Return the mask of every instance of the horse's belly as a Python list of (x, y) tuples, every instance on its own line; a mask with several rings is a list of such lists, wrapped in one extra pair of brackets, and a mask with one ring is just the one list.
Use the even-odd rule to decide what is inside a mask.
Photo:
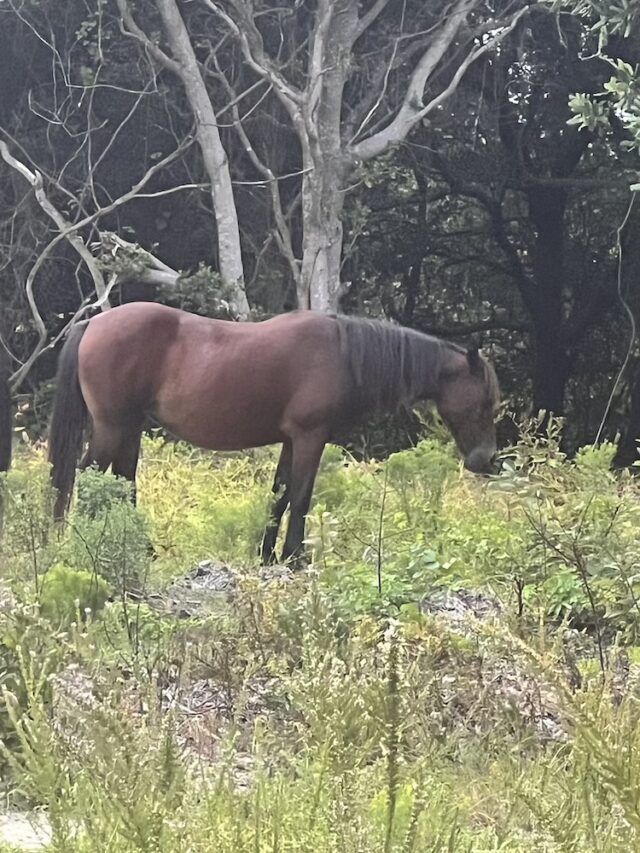
[(158, 421), (177, 438), (206, 449), (217, 450), (238, 450), (278, 443), (283, 440), (279, 419), (268, 413), (255, 411), (250, 414), (236, 412), (232, 410), (208, 412), (206, 406), (194, 412), (181, 407), (176, 410), (173, 406), (164, 404), (157, 407), (154, 414)]

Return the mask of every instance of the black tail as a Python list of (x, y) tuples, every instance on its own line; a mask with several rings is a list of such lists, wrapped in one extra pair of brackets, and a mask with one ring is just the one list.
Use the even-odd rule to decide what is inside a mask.
[(11, 395), (9, 383), (9, 364), (5, 353), (0, 350), (0, 472), (8, 471), (11, 463), (12, 437), (12, 414)]
[(56, 519), (61, 519), (67, 510), (74, 484), (76, 468), (82, 445), (83, 434), (87, 416), (87, 408), (80, 388), (78, 374), (78, 349), (88, 324), (85, 320), (72, 328), (61, 351), (58, 364), (56, 393), (49, 431), (49, 460), (52, 465), (52, 483), (57, 492), (54, 513)]

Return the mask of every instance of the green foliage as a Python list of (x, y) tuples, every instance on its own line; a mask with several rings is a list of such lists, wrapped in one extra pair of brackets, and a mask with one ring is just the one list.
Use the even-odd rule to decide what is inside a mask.
[(631, 0), (565, 0), (554, 5), (563, 6), (587, 21), (593, 32), (598, 34), (600, 49), (604, 48), (612, 35), (617, 35), (627, 39), (632, 33), (637, 25), (638, 19), (638, 12), (636, 4)]
[(611, 58), (605, 53), (611, 36), (628, 39), (637, 33), (640, 22), (637, 3), (627, 0), (601, 3), (590, 0), (566, 0), (561, 5), (587, 21), (590, 29), (597, 39), (597, 53), (603, 59), (609, 62), (614, 72), (604, 86), (604, 91), (595, 96), (576, 93), (569, 102), (574, 115), (569, 123), (592, 131), (608, 129), (611, 110), (630, 136), (621, 143), (623, 149), (640, 153), (640, 82), (637, 68), (620, 58)]
[(208, 317), (230, 320), (236, 319), (231, 305), (232, 301), (230, 289), (224, 285), (220, 275), (205, 264), (200, 263), (196, 271), (190, 274), (182, 274), (174, 285), (166, 286), (162, 291), (162, 301), (166, 304), (188, 311)]
[[(147, 264), (147, 254), (142, 248), (134, 244), (124, 244), (118, 239), (113, 239), (109, 232), (102, 233), (100, 261), (101, 268), (106, 277), (116, 276), (125, 280), (134, 279), (142, 274)], [(85, 66), (81, 66), (80, 73), (85, 79), (94, 73), (92, 68)], [(90, 18), (86, 23), (89, 33), (94, 30), (94, 22)]]
[[(161, 720), (159, 730), (152, 725), (133, 725), (118, 684), (106, 685), (104, 698), (89, 697), (85, 706), (70, 703), (59, 684), (58, 718), (52, 718), (43, 701), (43, 688), (52, 674), (47, 662), (37, 662), (27, 669), (23, 664), (21, 671), (27, 690), (26, 709), (22, 711), (14, 694), (5, 689), (4, 696), (9, 715), (21, 747), (19, 751), (3, 750), (17, 778), (21, 781), (23, 794), (36, 798), (47, 806), (57, 849), (72, 850), (169, 850), (178, 828), (169, 817), (180, 804), (184, 793), (185, 770), (180, 761), (170, 720)], [(70, 727), (64, 732), (59, 731), (62, 726)]]
[(95, 613), (102, 609), (110, 594), (110, 588), (103, 578), (89, 572), (73, 569), (60, 563), (52, 567), (44, 577), (40, 592), (40, 602), (43, 615), (55, 624), (68, 624), (75, 620), (82, 620), (90, 613)]
[(0, 543), (0, 562), (10, 563), (14, 574), (24, 581), (29, 577), (38, 585), (37, 578), (51, 566), (56, 558), (55, 544), (52, 538), (52, 519), (53, 495), (50, 487), (48, 466), (44, 465), (40, 455), (29, 453), (20, 466), (14, 466), (3, 478), (4, 523)]
[(139, 502), (144, 512), (157, 556), (155, 567), (159, 573), (175, 571), (176, 561), (184, 569), (209, 555), (232, 562), (254, 563), (267, 516), (271, 492), (274, 455), (268, 451), (255, 453), (253, 457), (241, 454), (203, 454), (187, 446), (147, 440), (143, 444), (144, 465), (139, 480)]
[(150, 559), (151, 546), (145, 520), (131, 503), (132, 487), (128, 482), (109, 474), (102, 474), (97, 469), (89, 468), (78, 476), (77, 499), (68, 520), (66, 535), (60, 551), (63, 561), (74, 569), (99, 576), (118, 589), (140, 586), (145, 579)]
[(7, 761), (12, 755), (11, 751), (16, 745), (17, 733), (10, 713), (11, 709), (23, 711), (27, 708), (30, 693), (37, 691), (41, 703), (48, 704), (50, 696), (48, 685), (38, 680), (33, 670), (34, 666), (47, 666), (54, 670), (63, 666), (69, 658), (70, 648), (67, 635), (41, 616), (37, 606), (21, 599), (3, 584), (0, 588), (0, 689), (12, 695), (11, 704), (5, 701), (0, 702), (0, 743), (5, 745), (4, 754), (0, 754), (0, 779), (6, 779), (5, 773)]
[[(639, 500), (635, 478), (609, 470), (614, 447), (585, 448), (568, 461), (561, 449), (559, 424), (552, 422), (545, 437), (531, 428), (508, 453), (501, 476), (484, 482), (463, 472), (451, 446), (430, 438), (381, 462), (358, 462), (335, 447), (327, 449), (308, 528), (313, 571), (290, 580), (261, 580), (253, 555), (265, 514), (275, 462), (273, 453), (206, 454), (145, 439), (137, 510), (130, 504), (128, 484), (92, 470), (82, 473), (68, 525), (58, 534), (46, 526), (47, 467), (37, 452), (20, 454), (8, 480), (10, 497), (3, 548), (5, 585), (0, 594), (0, 733), (4, 781), (12, 798), (45, 808), (53, 829), (53, 849), (76, 853), (191, 852), (218, 851), (295, 850), (341, 851), (534, 850), (623, 851), (637, 847), (640, 824), (633, 781), (640, 771), (637, 682)], [(209, 556), (232, 562), (236, 584), (211, 611), (178, 620), (159, 594), (127, 596), (121, 580), (136, 571), (147, 588), (158, 588)], [(478, 590), (498, 601), (494, 615), (451, 619), (432, 605), (457, 590)], [(44, 534), (34, 547), (18, 548), (20, 532), (41, 526)], [(621, 687), (618, 662), (626, 653), (630, 674)], [(108, 604), (106, 578), (113, 578), (117, 601)], [(567, 674), (570, 660), (580, 683), (569, 688)], [(562, 736), (541, 734), (549, 717)], [(151, 561), (145, 547), (152, 541), (157, 557)]]
[(132, 498), (132, 485), (122, 478), (118, 478), (108, 473), (104, 474), (94, 467), (90, 467), (79, 474), (74, 509), (78, 516), (92, 519), (109, 512), (115, 506), (131, 503)]
[(581, 129), (587, 129), (592, 132), (604, 128), (608, 126), (608, 108), (607, 104), (600, 101), (596, 101), (586, 94), (575, 94), (569, 101), (570, 108), (574, 114), (567, 124), (578, 126)]

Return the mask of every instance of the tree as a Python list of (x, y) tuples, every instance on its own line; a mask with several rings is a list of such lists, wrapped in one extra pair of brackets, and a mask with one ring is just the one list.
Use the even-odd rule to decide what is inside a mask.
[[(568, 413), (571, 432), (589, 439), (595, 434), (628, 341), (612, 329), (623, 318), (617, 301), (616, 228), (624, 215), (635, 151), (619, 152), (618, 141), (633, 141), (621, 110), (598, 94), (613, 71), (607, 59), (581, 60), (585, 23), (562, 12), (557, 19), (536, 4), (507, 3), (493, 7), (484, 2), (350, 1), (283, 4), (243, 0), (110, 0), (89, 11), (81, 0), (39, 2), (3, 6), (0, 53), (5, 85), (0, 97), (0, 242), (3, 248), (0, 333), (18, 362), (13, 383), (26, 378), (33, 389), (54, 367), (52, 348), (68, 324), (87, 312), (133, 298), (158, 298), (207, 313), (225, 308), (219, 279), (199, 267), (230, 270), (231, 288), (245, 288), (254, 317), (299, 305), (393, 316), (404, 323), (462, 341), (479, 332), (493, 346), (504, 386), (520, 411), (530, 404)], [(571, 92), (583, 93), (611, 122), (591, 128), (567, 124)], [(634, 236), (640, 226), (632, 209), (624, 237), (623, 292), (633, 291)], [(635, 45), (618, 35), (607, 46), (612, 61), (633, 64)], [(627, 380), (624, 375), (607, 429), (619, 427)]]
[[(597, 55), (608, 66), (610, 77), (597, 94), (577, 89), (570, 102), (574, 115), (571, 122), (580, 129), (611, 140), (618, 150), (624, 152), (633, 177), (629, 182), (632, 193), (640, 191), (637, 157), (640, 153), (640, 74), (637, 69), (640, 56), (640, 9), (636, 3), (595, 2), (591, 0), (562, 0), (561, 5), (587, 24), (592, 38), (585, 41), (584, 56)], [(637, 443), (640, 436), (640, 362), (637, 356), (639, 293), (637, 285), (638, 251), (638, 232), (640, 228), (640, 212), (637, 199), (633, 194), (629, 201), (627, 212), (617, 234), (617, 253), (618, 257), (617, 288), (618, 299), (623, 306), (630, 329), (630, 342), (616, 378), (606, 411), (607, 416), (615, 401), (616, 391), (627, 386), (629, 402), (627, 423), (622, 435), (616, 460), (621, 466), (637, 461)]]
[(156, 4), (172, 54), (171, 58), (151, 40), (136, 23), (125, 0), (116, 0), (128, 33), (140, 41), (156, 61), (180, 78), (196, 123), (196, 135), (211, 188), (212, 200), (217, 229), (218, 252), (220, 273), (225, 284), (232, 294), (233, 307), (239, 318), (247, 319), (250, 311), (244, 287), (244, 276), (237, 214), (227, 155), (221, 141), (216, 115), (191, 42), (176, 0), (156, 0)]
[[(487, 56), (472, 68), (450, 100), (451, 112), (419, 130), (392, 156), (369, 166), (357, 198), (359, 206), (348, 208), (346, 223), (348, 233), (364, 223), (357, 253), (348, 265), (354, 284), (348, 305), (354, 310), (381, 310), (426, 331), (463, 340), (480, 333), (494, 352), (502, 382), (511, 404), (521, 411), (535, 407), (566, 414), (569, 446), (595, 438), (616, 376), (627, 349), (627, 320), (617, 295), (616, 232), (627, 208), (629, 155), (616, 156), (612, 138), (601, 138), (570, 125), (569, 97), (577, 89), (600, 92), (610, 72), (601, 58), (582, 61), (583, 24), (565, 13), (558, 19), (533, 13), (496, 55)], [(631, 276), (640, 225), (634, 208), (625, 228), (623, 292), (638, 293)], [(605, 434), (613, 436), (621, 424), (618, 397)]]
[[(116, 20), (102, 3), (89, 14), (83, 3), (67, 3), (61, 16), (58, 5), (45, 1), (25, 7), (17, 5), (3, 9), (0, 55), (14, 59), (6, 64), (4, 96), (0, 101), (0, 128), (6, 141), (0, 141), (0, 156), (8, 168), (1, 172), (3, 205), (0, 215), (0, 232), (5, 247), (2, 284), (3, 320), (13, 312), (15, 321), (3, 323), (5, 336), (19, 366), (12, 379), (16, 389), (27, 377), (36, 361), (59, 340), (65, 328), (92, 309), (106, 309), (126, 278), (122, 263), (106, 268), (101, 257), (107, 231), (125, 229), (131, 220), (121, 212), (144, 197), (156, 198), (193, 188), (188, 158), (193, 145), (191, 122), (182, 122), (147, 64), (138, 63), (137, 49), (120, 35)], [(135, 252), (135, 280), (157, 287), (176, 282), (180, 273), (148, 252)], [(246, 296), (234, 277), (229, 284), (240, 294), (238, 313), (247, 314)], [(110, 243), (109, 254), (116, 248), (121, 256), (128, 243), (119, 239)]]
[[(259, 157), (236, 113), (239, 132), (260, 173), (267, 176), (272, 185), (279, 244), (288, 258), (296, 282), (299, 306), (324, 310), (338, 307), (343, 243), (342, 213), (348, 185), (359, 165), (386, 152), (402, 141), (422, 121), (436, 112), (454, 91), (470, 66), (481, 56), (493, 50), (514, 27), (527, 9), (509, 4), (496, 16), (479, 0), (459, 0), (455, 2), (390, 4), (387, 0), (373, 0), (364, 6), (357, 0), (320, 0), (311, 6), (296, 3), (293, 8), (267, 2), (201, 0), (213, 17), (207, 30), (208, 46), (200, 62), (215, 59), (217, 27), (222, 25), (239, 46), (248, 76), (248, 86), (261, 80), (280, 103), (294, 131), (300, 150), (302, 229), (301, 257), (296, 256), (291, 235), (283, 220), (276, 175)], [(201, 19), (198, 40), (204, 42)], [(232, 81), (226, 79), (227, 91), (232, 92)], [(225, 73), (218, 62), (218, 74)]]
[(469, 82), (472, 91), (462, 94), (455, 111), (469, 116), (468, 122), (452, 121), (448, 127), (434, 127), (425, 140), (428, 149), (427, 168), (443, 177), (453, 193), (475, 201), (486, 216), (488, 231), (512, 287), (516, 288), (529, 322), (535, 353), (532, 387), (533, 409), (564, 414), (566, 386), (583, 339), (600, 322), (615, 300), (615, 275), (606, 252), (615, 245), (615, 230), (609, 221), (601, 228), (605, 249), (595, 276), (587, 269), (573, 276), (568, 268), (572, 252), (579, 250), (575, 214), (588, 196), (590, 205), (619, 207), (625, 191), (622, 169), (605, 149), (599, 157), (591, 135), (570, 125), (569, 97), (577, 84), (595, 92), (603, 84), (603, 62), (584, 63), (580, 57), (581, 27), (566, 14), (558, 22), (545, 15), (534, 15), (517, 40), (512, 41)]

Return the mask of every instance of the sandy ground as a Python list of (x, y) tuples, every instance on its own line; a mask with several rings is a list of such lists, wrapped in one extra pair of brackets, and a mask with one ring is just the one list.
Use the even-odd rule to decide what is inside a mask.
[(45, 849), (51, 840), (51, 832), (47, 818), (41, 813), (32, 813), (12, 811), (0, 815), (0, 844), (9, 844), (22, 851), (36, 851)]

